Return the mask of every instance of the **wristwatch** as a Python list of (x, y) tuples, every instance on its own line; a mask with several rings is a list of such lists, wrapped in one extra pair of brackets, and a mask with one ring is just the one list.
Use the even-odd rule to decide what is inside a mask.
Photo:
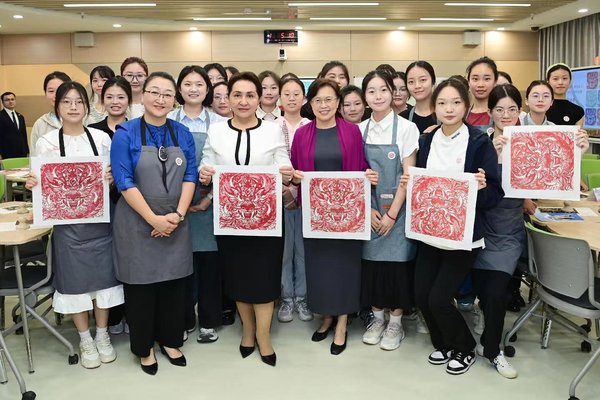
[(184, 215), (183, 215), (177, 210), (173, 211), (179, 216), (180, 220), (180, 222), (183, 222), (184, 220)]

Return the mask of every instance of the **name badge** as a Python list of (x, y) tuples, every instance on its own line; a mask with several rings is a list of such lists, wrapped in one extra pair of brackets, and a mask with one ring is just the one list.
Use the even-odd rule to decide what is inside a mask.
[(570, 121), (570, 117), (568, 116), (564, 116), (563, 119), (565, 122), (569, 122)]
[(393, 199), (394, 197), (394, 195), (392, 194), (381, 194), (380, 197), (382, 199)]
[(388, 159), (393, 160), (397, 157), (396, 156), (395, 152), (390, 151), (388, 154)]
[(175, 162), (177, 166), (181, 166), (183, 162), (183, 160), (179, 157), (178, 156), (175, 160)]

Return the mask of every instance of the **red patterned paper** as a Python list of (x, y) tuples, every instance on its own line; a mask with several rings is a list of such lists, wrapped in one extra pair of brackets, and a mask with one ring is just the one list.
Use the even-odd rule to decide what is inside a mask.
[(469, 182), (445, 177), (417, 175), (414, 179), (411, 201), (411, 208), (412, 216), (410, 228), (412, 232), (425, 235), (456, 241), (463, 241), (465, 235), (468, 206)]
[(513, 189), (538, 190), (557, 190), (566, 191), (573, 190), (574, 162), (574, 136), (572, 132), (550, 131), (532, 133), (528, 132), (514, 132), (511, 137), (511, 160), (510, 183)]
[(309, 192), (310, 196), (310, 207), (311, 211), (310, 220), (311, 230), (315, 232), (337, 232), (352, 233), (365, 232), (365, 216), (366, 212), (364, 178), (312, 178), (310, 182)]
[(70, 220), (90, 218), (96, 218), (104, 216), (104, 201), (103, 166), (102, 162), (81, 162), (77, 163), (50, 163), (42, 165), (40, 170), (42, 202), (42, 220)]
[(277, 198), (278, 194), (275, 174), (262, 173), (246, 173), (222, 172), (219, 179), (219, 200), (220, 210), (218, 222), (221, 229), (258, 230), (272, 230), (276, 228), (277, 206)]

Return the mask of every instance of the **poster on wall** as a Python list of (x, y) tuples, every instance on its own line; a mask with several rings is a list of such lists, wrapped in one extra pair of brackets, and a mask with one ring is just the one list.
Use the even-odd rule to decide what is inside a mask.
[(216, 173), (213, 177), (213, 195), (214, 235), (259, 236), (282, 236), (282, 179), (277, 166), (215, 166)]
[(31, 171), (37, 178), (38, 183), (32, 190), (34, 224), (42, 226), (60, 225), (80, 223), (105, 223), (110, 222), (109, 184), (105, 177), (105, 172), (110, 160), (105, 156), (98, 156), (94, 157), (31, 157)]
[(340, 239), (369, 240), (371, 236), (370, 229), (371, 201), (371, 185), (363, 172), (305, 172), (301, 187), (303, 230), (303, 237), (308, 238)]
[(406, 201), (406, 219), (405, 223), (406, 237), (422, 241), (434, 245), (454, 249), (471, 250), (472, 242), (478, 186), (473, 173), (434, 171), (421, 168), (410, 167)]
[(508, 142), (502, 152), (502, 186), (505, 192), (505, 197), (514, 198), (571, 200), (580, 200), (580, 167), (581, 153), (575, 138), (578, 130), (577, 126), (547, 126), (520, 126), (508, 127), (504, 129), (504, 135), (508, 138)]

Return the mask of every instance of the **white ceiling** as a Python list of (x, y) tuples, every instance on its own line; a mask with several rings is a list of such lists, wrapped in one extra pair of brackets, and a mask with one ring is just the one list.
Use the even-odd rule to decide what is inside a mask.
[[(380, 7), (309, 8), (305, 7), (291, 8), (287, 6), (288, 1), (186, 1), (132, 0), (127, 1), (151, 1), (159, 5), (151, 10), (143, 9), (99, 9), (78, 10), (64, 8), (62, 4), (73, 0), (58, 1), (50, 0), (16, 0), (0, 2), (0, 34), (57, 33), (83, 31), (105, 32), (124, 31), (181, 31), (195, 27), (199, 30), (240, 30), (293, 29), (297, 26), (302, 26), (304, 30), (392, 30), (402, 26), (408, 30), (429, 31), (441, 31), (474, 29), (479, 30), (494, 30), (500, 27), (510, 30), (529, 30), (532, 26), (545, 27), (600, 12), (600, 0), (496, 0), (502, 2), (532, 3), (531, 7), (508, 8), (504, 7), (448, 7), (443, 4), (451, 0), (379, 1)], [(273, 21), (218, 22), (196, 22), (191, 18), (201, 16), (230, 16), (235, 10), (240, 17), (249, 12), (253, 16), (272, 15)], [(309, 21), (308, 17), (316, 15), (357, 16), (369, 16), (380, 15), (389, 16), (387, 21), (353, 21), (349, 22)], [(418, 17), (458, 16), (495, 17), (495, 22), (421, 22)], [(587, 8), (589, 12), (582, 14), (577, 12), (582, 8)], [(106, 2), (97, 0), (82, 0), (77, 2)], [(23, 15), (23, 19), (13, 19), (14, 14)], [(122, 24), (120, 28), (113, 28), (114, 23)], [(135, 15), (140, 17), (125, 17), (121, 15)], [(110, 2), (122, 2), (125, 0), (110, 0)], [(461, 0), (474, 2), (482, 0)], [(174, 3), (178, 12), (174, 13)]]

